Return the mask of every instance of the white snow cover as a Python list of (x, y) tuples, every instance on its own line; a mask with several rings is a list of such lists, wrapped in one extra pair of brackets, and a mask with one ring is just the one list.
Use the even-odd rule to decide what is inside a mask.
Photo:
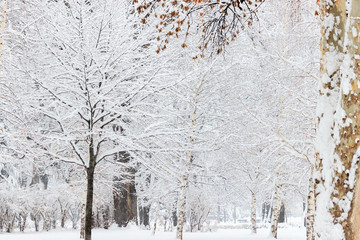
[[(250, 233), (250, 230), (246, 229), (229, 229), (225, 230), (219, 230), (215, 232), (206, 232), (184, 233), (184, 240), (257, 240), (274, 239), (270, 236), (269, 229), (259, 229), (258, 234), (254, 235)], [(134, 229), (120, 229), (105, 230), (93, 230), (93, 240), (170, 240), (175, 239), (175, 232), (158, 232), (153, 236), (150, 231)], [(79, 240), (79, 231), (48, 231), (50, 232), (26, 233), (0, 233), (0, 240)], [(278, 240), (305, 240), (305, 228), (279, 228)]]
[[(335, 154), (335, 142), (339, 133), (338, 126), (334, 125), (337, 118), (341, 117), (343, 112), (341, 108), (338, 108), (339, 104), (339, 92), (323, 88), (322, 85), (331, 82), (330, 76), (338, 77), (334, 73), (340, 68), (342, 55), (336, 50), (334, 46), (328, 46), (329, 50), (324, 57), (324, 63), (327, 71), (322, 74), (319, 88), (323, 94), (319, 99), (317, 107), (317, 117), (321, 119), (317, 130), (317, 136), (315, 144), (320, 159), (322, 159), (323, 169), (321, 173), (315, 173), (315, 179), (323, 179), (324, 185), (318, 184), (316, 190), (318, 194), (316, 203), (315, 226), (315, 238), (317, 239), (338, 240), (343, 238), (343, 229), (339, 224), (334, 225), (332, 217), (329, 210), (332, 206), (332, 202), (329, 201), (331, 194), (333, 191), (333, 174)], [(324, 17), (323, 26), (325, 30), (328, 34), (335, 24), (334, 18), (331, 14)], [(320, 234), (320, 237), (316, 234)], [(328, 35), (325, 36), (327, 39)]]
[[(324, 185), (318, 185), (316, 190), (318, 194), (315, 219), (315, 228), (317, 233), (321, 233), (321, 237), (319, 239), (335, 240), (342, 239), (343, 233), (341, 226), (334, 226), (329, 210), (332, 206), (329, 200), (332, 192), (333, 192), (332, 180), (333, 176), (332, 171), (334, 163), (334, 151), (335, 147), (334, 140), (330, 134), (335, 133), (336, 130), (332, 131), (335, 116), (334, 115), (338, 100), (338, 94), (332, 91), (330, 97), (326, 93), (320, 97), (317, 108), (317, 116), (322, 118), (317, 130), (317, 136), (315, 145), (321, 159), (323, 159), (323, 170), (320, 176), (318, 172), (315, 175), (315, 179), (324, 179)], [(327, 76), (325, 73), (322, 77), (323, 83), (327, 83)]]

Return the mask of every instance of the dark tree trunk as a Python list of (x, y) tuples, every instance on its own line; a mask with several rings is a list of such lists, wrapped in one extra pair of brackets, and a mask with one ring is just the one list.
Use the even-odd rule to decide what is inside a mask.
[(65, 228), (66, 214), (66, 212), (62, 212), (61, 223), (61, 228)]
[(61, 228), (65, 228), (65, 224), (67, 217), (68, 210), (68, 206), (66, 204), (64, 207), (60, 200), (59, 198), (58, 200), (60, 207), (61, 222), (60, 224)]
[(172, 218), (173, 226), (176, 227), (177, 225), (178, 220), (177, 216), (177, 212), (175, 208), (172, 212)]
[(48, 187), (48, 180), (49, 182), (48, 175), (47, 174), (43, 174), (41, 175), (40, 176), (40, 180), (43, 184), (44, 189), (45, 191)]
[(262, 220), (263, 222), (265, 218), (266, 208), (266, 203), (262, 203)]
[(117, 193), (114, 194), (114, 206), (115, 204), (114, 213), (114, 219), (116, 223), (117, 223), (119, 227), (126, 227), (129, 222), (133, 221), (137, 222), (137, 199), (135, 187), (135, 183), (133, 182), (127, 182), (129, 183), (121, 184), (117, 183), (114, 187), (117, 189)]
[(33, 167), (33, 175), (32, 180), (30, 184), (30, 186), (31, 186), (35, 185), (39, 183), (40, 177), (38, 173), (38, 171), (34, 165)]
[(279, 223), (284, 223), (285, 221), (285, 208), (284, 204), (282, 204), (280, 210), (279, 219)]
[(89, 167), (85, 170), (87, 170), (87, 192), (86, 199), (85, 220), (85, 240), (91, 240), (92, 220), (93, 197), (94, 185), (94, 173), (95, 169), (96, 161), (94, 153), (93, 142), (91, 141), (89, 149)]
[(171, 213), (171, 220), (174, 228), (175, 227), (176, 227), (178, 222), (177, 211), (177, 207), (178, 203), (177, 196), (174, 200), (174, 201)]
[(99, 209), (96, 209), (96, 212), (93, 212), (92, 217), (92, 228), (100, 228), (101, 226), (99, 214)]
[(142, 226), (144, 221), (144, 209), (141, 205), (138, 210), (139, 212), (139, 225)]
[(144, 226), (149, 227), (150, 225), (149, 218), (150, 206), (147, 206), (142, 209), (144, 209), (144, 213), (143, 217), (144, 215), (143, 224)]
[[(120, 177), (114, 177), (114, 219), (119, 227), (126, 227), (131, 220), (137, 223), (137, 198), (134, 178), (135, 172), (135, 168), (130, 167), (126, 169), (126, 176)], [(131, 160), (130, 154), (126, 152), (120, 152), (116, 157), (118, 162), (127, 163)], [(120, 182), (124, 179), (124, 183)]]
[(110, 225), (110, 208), (109, 206), (105, 206), (103, 209), (102, 215), (103, 219), (103, 223), (104, 229), (108, 229)]
[(53, 214), (52, 219), (51, 225), (52, 229), (56, 229), (57, 223), (55, 214), (54, 216)]
[(0, 232), (3, 232), (3, 215), (2, 217), (3, 213), (1, 211), (0, 214)]
[(22, 232), (24, 232), (26, 224), (26, 222), (28, 214), (24, 212), (21, 212), (19, 215), (19, 230)]
[(145, 226), (147, 229), (150, 226), (149, 221), (149, 216), (150, 206), (146, 206), (144, 207), (140, 207), (139, 209), (140, 225)]
[(30, 213), (30, 217), (32, 221), (34, 221), (35, 230), (36, 232), (39, 231), (40, 213), (36, 212), (31, 214)]
[(51, 215), (47, 212), (46, 212), (42, 214), (43, 222), (43, 230), (49, 231), (51, 228), (51, 219), (49, 215)]
[(92, 220), (92, 209), (93, 197), (93, 193), (94, 173), (94, 169), (90, 169), (90, 166), (87, 170), (87, 194), (86, 201), (85, 220), (85, 240), (91, 240), (91, 236)]
[[(140, 226), (144, 226), (146, 229), (150, 229), (149, 214), (151, 205), (148, 203), (148, 199), (146, 198), (144, 198), (139, 208), (139, 213), (140, 223), (139, 221)], [(145, 188), (149, 188), (151, 179), (151, 174), (149, 174), (145, 173), (146, 178), (145, 179)], [(151, 154), (148, 154), (149, 158), (151, 158)], [(138, 168), (140, 167), (138, 164)]]

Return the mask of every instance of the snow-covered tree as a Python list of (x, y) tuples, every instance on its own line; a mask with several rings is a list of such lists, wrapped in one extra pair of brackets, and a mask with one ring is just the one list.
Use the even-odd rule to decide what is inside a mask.
[[(138, 49), (150, 42), (146, 34), (140, 36), (132, 16), (128, 12), (130, 8), (127, 2), (74, 0), (74, 1), (47, 2), (39, 1), (28, 5), (31, 11), (33, 24), (22, 33), (27, 40), (15, 60), (17, 64), (13, 68), (21, 81), (31, 87), (28, 92), (23, 93), (22, 99), (33, 128), (28, 138), (38, 150), (41, 160), (68, 163), (83, 167), (86, 173), (87, 185), (85, 231), (85, 239), (90, 240), (93, 208), (94, 182), (100, 165), (112, 164), (118, 166), (114, 160), (114, 155), (123, 151), (135, 151), (141, 149), (137, 137), (146, 123), (142, 122), (147, 109), (145, 101), (150, 94), (158, 90), (158, 86), (155, 84), (156, 62)], [(137, 125), (136, 131), (129, 129), (128, 125)]]

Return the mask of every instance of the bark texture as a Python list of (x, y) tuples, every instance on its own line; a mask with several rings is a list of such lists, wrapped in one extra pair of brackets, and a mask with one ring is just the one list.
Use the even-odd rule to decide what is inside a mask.
[[(322, 30), (321, 49), (322, 53), (321, 64), (321, 77), (320, 98), (318, 104), (318, 121), (317, 154), (315, 185), (316, 211), (315, 219), (316, 229), (315, 239), (338, 239), (355, 240), (360, 239), (360, 187), (358, 182), (359, 174), (358, 167), (359, 163), (360, 135), (359, 129), (360, 123), (360, 111), (359, 104), (360, 100), (359, 77), (359, 57), (360, 45), (359, 34), (360, 0), (336, 0), (328, 1), (324, 0), (320, 2), (322, 22)], [(323, 202), (330, 202), (328, 205)], [(329, 216), (325, 216), (329, 212)]]
[(86, 199), (85, 220), (85, 240), (91, 240), (92, 236), (92, 222), (93, 202), (94, 182), (94, 174), (96, 162), (96, 157), (94, 153), (93, 142), (92, 138), (91, 140), (89, 150), (89, 165), (86, 170), (87, 170), (87, 194)]
[[(84, 239), (85, 237), (85, 218), (86, 200), (87, 192), (85, 189), (84, 195), (83, 202), (81, 206), (81, 212), (80, 229), (80, 239)], [(74, 221), (73, 224), (74, 226)]]
[(281, 205), (280, 190), (280, 185), (278, 182), (275, 187), (274, 200), (274, 205), (273, 216), (271, 226), (271, 232), (273, 237), (276, 238), (277, 238), (277, 234), (279, 219)]
[(256, 195), (253, 191), (252, 193), (252, 197), (251, 210), (251, 225), (252, 233), (256, 233), (257, 232), (256, 219)]
[(179, 212), (178, 219), (177, 232), (176, 239), (178, 239), (182, 240), (183, 238), (183, 229), (185, 218), (185, 207), (187, 188), (188, 180), (188, 176), (186, 175), (184, 175), (182, 179), (182, 183), (183, 185), (181, 188), (181, 197), (179, 203)]
[[(335, 158), (335, 163), (340, 160), (344, 169), (335, 168), (335, 175), (336, 175), (334, 191), (332, 195), (334, 207), (331, 211), (336, 223), (340, 223), (344, 230), (346, 240), (355, 240), (360, 239), (360, 195), (358, 179), (359, 173), (358, 167), (359, 163), (360, 129), (360, 110), (359, 105), (360, 101), (359, 76), (360, 66), (359, 68), (360, 41), (358, 33), (360, 32), (359, 18), (360, 16), (360, 1), (356, 0), (352, 0), (346, 6), (346, 14), (347, 16), (345, 30), (345, 43), (343, 69), (341, 82), (341, 86), (345, 86), (341, 90), (341, 107), (345, 114), (339, 124), (339, 132), (340, 142), (337, 143), (335, 150), (336, 154), (340, 159)], [(351, 201), (350, 206), (350, 210), (346, 216), (346, 209), (343, 209), (342, 202), (343, 199)], [(345, 18), (342, 14), (343, 20)], [(348, 196), (351, 194), (352, 198)], [(341, 4), (345, 4), (340, 1)]]
[(309, 180), (309, 191), (307, 201), (307, 205), (306, 224), (306, 240), (314, 240), (314, 223), (315, 205), (315, 201), (314, 186), (313, 171), (312, 169), (311, 177)]

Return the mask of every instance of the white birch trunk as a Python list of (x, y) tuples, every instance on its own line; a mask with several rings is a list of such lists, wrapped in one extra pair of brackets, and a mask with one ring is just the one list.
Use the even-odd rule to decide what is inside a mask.
[(278, 223), (280, 211), (281, 205), (280, 191), (280, 187), (279, 180), (277, 180), (277, 183), (275, 187), (274, 201), (273, 218), (272, 216), (271, 230), (272, 236), (275, 238), (277, 238)]
[(80, 231), (80, 239), (84, 239), (85, 237), (85, 216), (86, 210), (85, 212), (86, 208), (86, 199), (87, 191), (85, 190), (83, 198), (83, 201), (81, 207), (81, 214)]
[[(183, 230), (185, 218), (186, 203), (186, 199), (188, 184), (189, 170), (190, 172), (192, 153), (187, 151), (186, 155), (185, 164), (185, 171), (182, 180), (181, 194), (179, 204), (179, 212), (177, 230), (177, 234), (176, 239), (178, 239), (182, 240), (183, 238)], [(191, 134), (189, 137), (189, 141), (191, 146), (194, 145), (195, 141), (194, 137), (195, 133), (195, 129), (197, 122), (197, 107), (199, 99), (199, 95), (202, 89), (204, 81), (203, 77), (202, 79), (197, 80), (195, 92), (194, 101), (192, 104), (194, 108), (191, 118)]]
[(151, 234), (155, 235), (157, 227), (157, 222), (159, 214), (160, 208), (160, 201), (159, 199), (155, 215), (154, 224), (153, 233)]
[(183, 231), (185, 216), (185, 207), (186, 197), (187, 191), (188, 177), (187, 175), (184, 175), (182, 179), (182, 183), (183, 185), (181, 188), (181, 197), (179, 203), (179, 212), (177, 230), (177, 234), (176, 238), (182, 240), (183, 238)]
[(314, 240), (314, 225), (315, 205), (315, 201), (314, 184), (314, 180), (313, 178), (314, 170), (312, 166), (311, 172), (311, 176), (309, 180), (309, 190), (307, 202), (307, 206), (306, 225), (306, 240)]
[(252, 233), (256, 234), (257, 233), (256, 218), (256, 195), (253, 191), (252, 193), (252, 197), (251, 208), (251, 223)]

